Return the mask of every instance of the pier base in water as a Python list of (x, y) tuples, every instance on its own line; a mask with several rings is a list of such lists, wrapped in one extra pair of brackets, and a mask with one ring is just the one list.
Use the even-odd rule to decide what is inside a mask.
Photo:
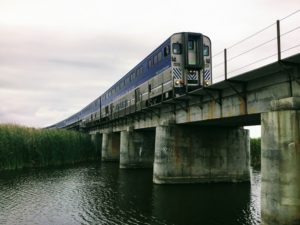
[(112, 133), (103, 133), (102, 136), (102, 161), (119, 161), (120, 151), (120, 133), (114, 133), (110, 132)]
[(120, 168), (153, 168), (154, 155), (155, 139), (155, 134), (154, 130), (152, 131), (142, 131), (134, 130), (128, 127), (128, 130), (121, 132), (120, 155)]
[(214, 182), (237, 182), (250, 180), (249, 157), (250, 145), (249, 132), (241, 128), (223, 127), (209, 127), (187, 126), (181, 126), (170, 123), (156, 127), (155, 153), (153, 177), (154, 183), (191, 183)]
[(300, 98), (288, 98), (271, 102), (274, 111), (263, 113), (261, 118), (262, 134), (262, 164), (261, 171), (262, 175), (261, 194), (261, 213), (263, 225), (296, 225), (300, 224), (300, 109)]

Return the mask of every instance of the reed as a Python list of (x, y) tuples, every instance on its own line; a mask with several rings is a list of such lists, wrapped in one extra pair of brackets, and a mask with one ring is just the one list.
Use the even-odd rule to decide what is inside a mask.
[(6, 170), (26, 168), (37, 167), (57, 166), (93, 160), (96, 158), (94, 146), (93, 146), (89, 135), (73, 131), (53, 129), (38, 129), (9, 124), (0, 125), (0, 170)]

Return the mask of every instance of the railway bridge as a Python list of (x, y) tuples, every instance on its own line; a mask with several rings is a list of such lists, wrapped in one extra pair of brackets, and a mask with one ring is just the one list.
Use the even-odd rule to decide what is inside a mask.
[[(124, 111), (110, 116), (105, 119), (93, 115), (83, 121), (72, 124), (69, 128), (80, 129), (90, 133), (95, 144), (102, 154), (102, 161), (118, 161), (121, 168), (153, 168), (153, 182), (158, 184), (175, 183), (230, 182), (250, 182), (250, 149), (249, 132), (242, 126), (253, 125), (261, 125), (262, 169), (261, 205), (262, 215), (262, 224), (300, 224), (300, 65), (299, 20), (296, 19), (297, 28), (288, 28), (283, 32), (280, 28), (280, 23), (286, 23), (287, 17), (249, 37), (249, 39), (258, 38), (259, 42), (249, 47), (244, 51), (234, 54), (233, 49), (239, 45), (243, 45), (246, 39), (214, 56), (213, 57), (213, 73), (214, 81), (212, 85), (189, 91), (182, 95), (164, 100), (162, 91), (161, 101), (151, 105), (138, 105), (125, 107)], [(262, 40), (270, 30), (276, 35), (266, 40)], [(220, 63), (216, 62), (219, 56)], [(246, 57), (252, 57), (252, 61)], [(218, 72), (222, 78), (218, 77)]]
[(102, 161), (119, 161), (121, 168), (153, 168), (153, 183), (236, 182), (250, 180), (249, 156), (250, 152), (249, 132), (242, 127), (248, 125), (261, 125), (262, 133), (262, 194), (261, 198), (262, 218), (265, 218), (266, 224), (274, 224), (268, 221), (300, 221), (299, 213), (300, 209), (300, 53), (288, 58), (225, 80), (190, 92), (178, 97), (164, 101), (152, 106), (137, 109), (125, 116), (120, 115), (103, 122), (97, 118), (92, 118), (80, 126), (91, 134), (96, 145), (101, 148), (102, 156)]

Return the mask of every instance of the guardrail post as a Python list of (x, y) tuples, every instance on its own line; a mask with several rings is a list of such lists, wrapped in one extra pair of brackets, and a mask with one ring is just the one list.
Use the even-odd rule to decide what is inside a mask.
[(224, 52), (224, 70), (225, 80), (227, 80), (227, 50), (225, 47)]
[(99, 105), (100, 115), (99, 117), (100, 123), (102, 118), (101, 112), (102, 104), (101, 100), (101, 96), (99, 99)]
[(280, 31), (280, 20), (277, 20), (277, 24), (276, 22), (277, 26), (277, 45), (278, 57), (278, 61), (282, 60), (281, 59), (281, 46)]

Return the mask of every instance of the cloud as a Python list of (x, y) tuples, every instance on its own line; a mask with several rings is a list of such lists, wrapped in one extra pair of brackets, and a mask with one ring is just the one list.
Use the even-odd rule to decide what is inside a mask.
[(170, 0), (163, 1), (155, 0), (148, 4), (144, 4), (137, 0), (119, 1), (121, 0), (101, 1), (96, 0), (86, 1), (57, 0), (47, 1), (30, 0), (26, 1), (14, 0), (2, 0), (0, 6), (0, 122), (16, 122), (33, 126), (45, 126), (59, 121), (76, 112), (100, 95), (173, 33), (183, 31), (201, 32), (212, 38), (213, 52), (218, 52), (249, 35), (292, 12), (298, 7), (298, 0), (283, 1), (257, 0), (242, 2), (237, 0), (221, 1), (210, 1), (188, 0), (184, 6), (187, 10), (182, 10), (182, 5)]
[(27, 123), (33, 126), (45, 126), (63, 119), (78, 111), (97, 97), (118, 80), (132, 67), (141, 59), (140, 56), (144, 49), (144, 44), (140, 41), (129, 38), (113, 35), (94, 34), (94, 36), (64, 37), (56, 36), (51, 32), (45, 32), (40, 33), (33, 30), (28, 33), (22, 30), (6, 30), (0, 27), (0, 32), (6, 34), (0, 37), (0, 100), (2, 105), (0, 109), (0, 122), (10, 122)]

